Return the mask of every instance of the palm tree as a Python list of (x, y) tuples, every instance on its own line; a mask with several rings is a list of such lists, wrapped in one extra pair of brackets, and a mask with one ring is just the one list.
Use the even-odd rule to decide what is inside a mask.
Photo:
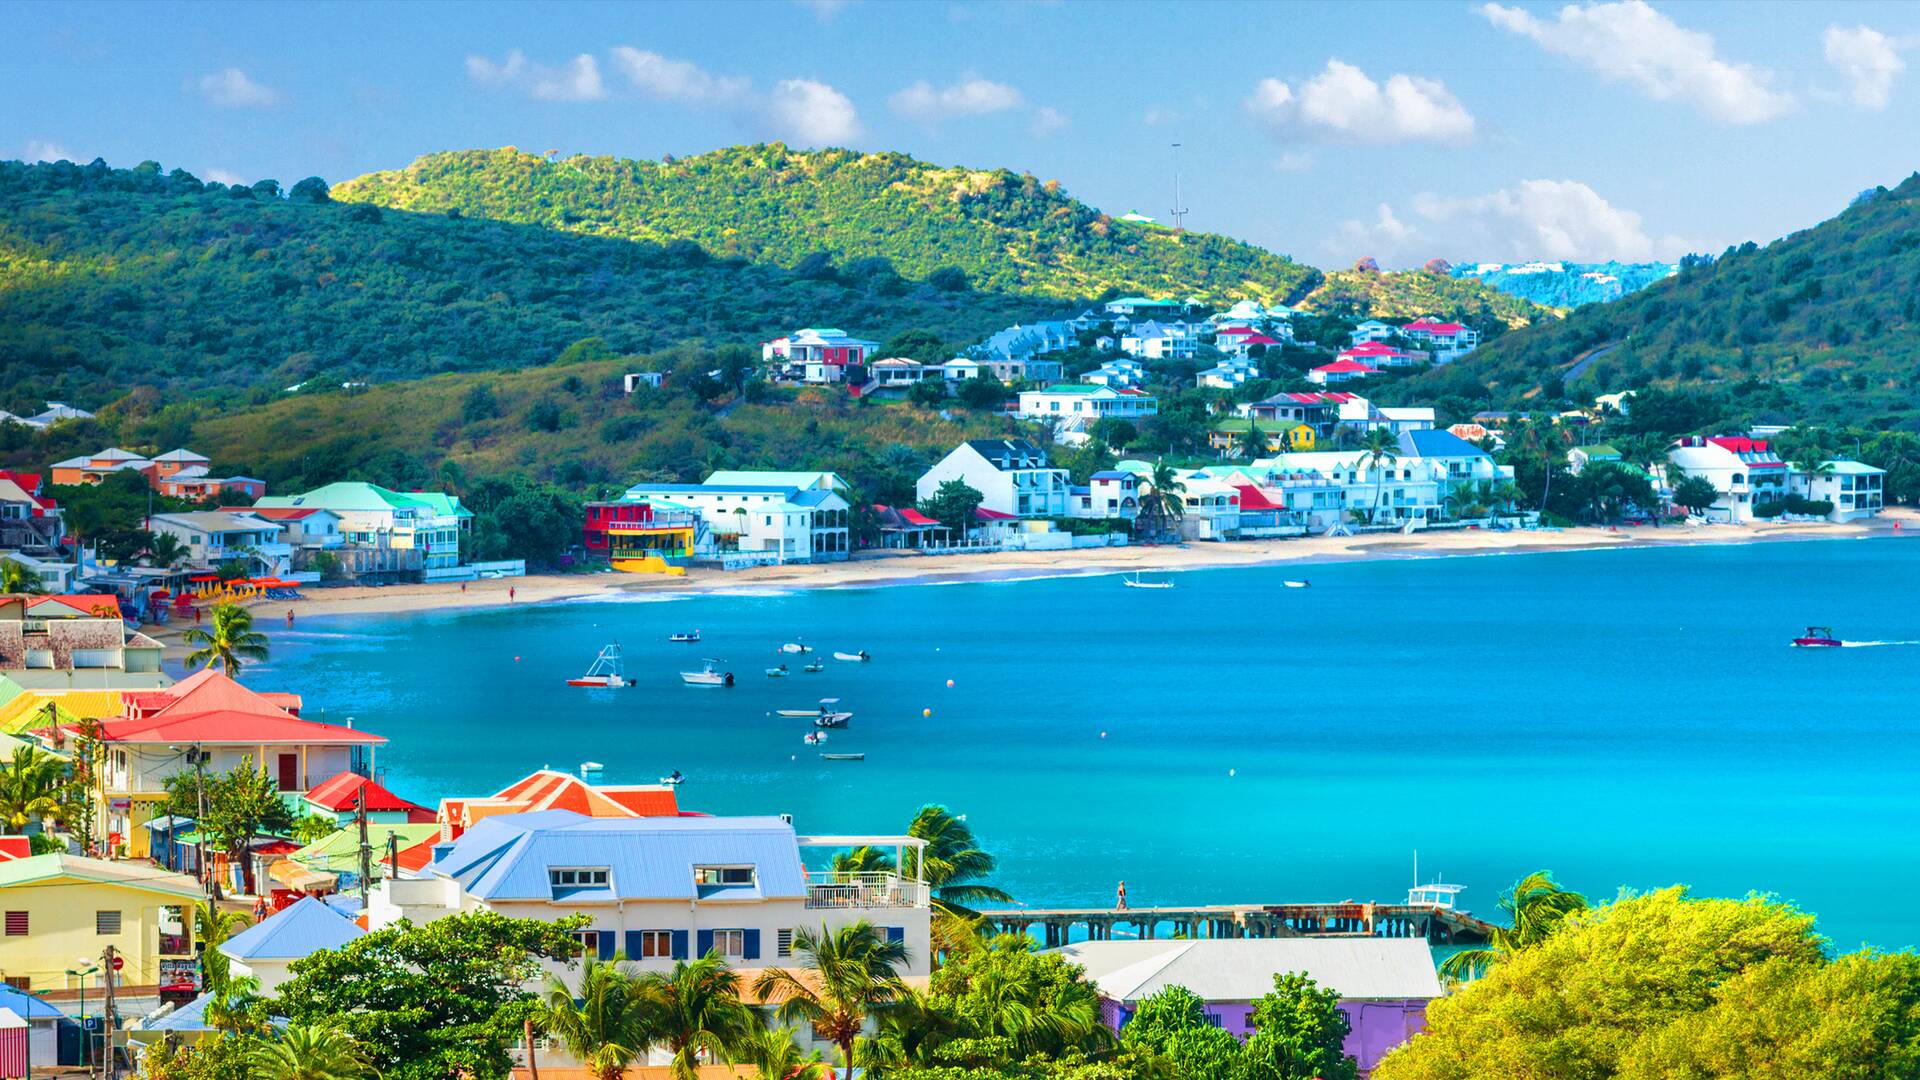
[(228, 982), (230, 970), (226, 956), (215, 947), (251, 925), (251, 921), (245, 914), (221, 910), (210, 900), (203, 900), (194, 907), (194, 936), (202, 948), (201, 965), (206, 987), (209, 991), (218, 991)]
[(877, 1029), (874, 1035), (857, 1041), (856, 1052), (868, 1073), (876, 1073), (926, 1062), (931, 1050), (961, 1033), (961, 1020), (952, 1010), (935, 1001), (929, 993), (909, 987), (877, 1015)]
[(672, 1052), (671, 1075), (676, 1080), (697, 1080), (700, 1055), (729, 1063), (732, 1049), (755, 1024), (751, 1011), (740, 1001), (738, 977), (717, 952), (711, 952), (697, 960), (677, 962), (670, 973), (650, 972), (639, 976), (640, 992), (648, 999), (654, 1018), (654, 1035)]
[(892, 857), (883, 850), (872, 846), (863, 845), (835, 855), (831, 863), (831, 871), (837, 875), (848, 875), (881, 872), (894, 872), (898, 870)]
[(371, 1063), (358, 1043), (344, 1030), (320, 1025), (291, 1025), (277, 1040), (258, 1047), (248, 1057), (248, 1075), (259, 1080), (360, 1080), (379, 1077), (379, 1072)]
[(1260, 428), (1257, 418), (1248, 417), (1249, 430), (1241, 440), (1241, 455), (1251, 462), (1264, 455), (1268, 450), (1268, 441), (1264, 432)]
[(205, 1011), (207, 1023), (217, 1030), (232, 1034), (257, 1033), (264, 1029), (264, 1023), (253, 1015), (252, 1007), (261, 1000), (259, 979), (252, 976), (225, 979), (217, 988), (211, 988)]
[(187, 548), (176, 535), (162, 532), (153, 534), (146, 551), (146, 560), (150, 566), (160, 568), (171, 568), (187, 556)]
[(38, 575), (33, 573), (24, 565), (11, 559), (0, 558), (0, 594), (38, 594), (44, 590)]
[(237, 677), (245, 661), (262, 661), (268, 658), (267, 636), (253, 630), (253, 616), (249, 610), (232, 603), (222, 603), (213, 609), (210, 630), (195, 626), (186, 630), (182, 636), (184, 642), (198, 647), (184, 660), (188, 667), (220, 667), (228, 677)]
[(928, 884), (936, 908), (969, 917), (973, 915), (966, 905), (984, 901), (1004, 903), (1012, 901), (1010, 894), (981, 881), (995, 869), (995, 857), (980, 849), (968, 823), (942, 806), (930, 805), (921, 808), (908, 830), (908, 835), (926, 841), (925, 847), (916, 853), (915, 876)]
[(22, 833), (32, 823), (62, 816), (62, 794), (68, 786), (67, 765), (57, 757), (32, 746), (22, 745), (17, 747), (11, 760), (0, 773), (0, 833)]
[(601, 1080), (620, 1080), (634, 1061), (643, 1057), (652, 1038), (653, 1003), (640, 981), (616, 964), (585, 958), (577, 995), (558, 974), (549, 975), (544, 999), (536, 1007), (534, 1025), (561, 1041), (574, 1058)]
[(1141, 498), (1142, 510), (1151, 510), (1150, 516), (1164, 529), (1184, 516), (1184, 500), (1180, 497), (1186, 488), (1174, 467), (1160, 459), (1155, 462), (1148, 482), (1150, 490)]
[(828, 1080), (831, 1073), (817, 1051), (803, 1052), (796, 1040), (793, 1029), (788, 1027), (773, 1028), (763, 1026), (751, 1031), (739, 1041), (735, 1055), (740, 1062), (754, 1067), (762, 1080)]
[(817, 1036), (835, 1043), (841, 1050), (842, 1064), (849, 1076), (853, 1075), (855, 1044), (869, 1016), (882, 1012), (907, 992), (896, 969), (909, 961), (905, 943), (889, 939), (864, 920), (834, 930), (799, 928), (793, 934), (792, 951), (804, 959), (799, 973), (780, 968), (767, 969), (755, 982), (753, 991), (763, 1004), (776, 994), (782, 998), (774, 1013), (784, 1023), (807, 1022)]
[(1540, 943), (1561, 926), (1569, 918), (1585, 912), (1589, 906), (1584, 896), (1559, 885), (1548, 871), (1536, 871), (1523, 878), (1500, 898), (1498, 907), (1508, 915), (1508, 926), (1494, 928), (1486, 946), (1457, 952), (1445, 960), (1438, 969), (1441, 976), (1451, 981), (1460, 981), (1478, 977), (1513, 953)]
[(1384, 492), (1385, 466), (1398, 462), (1398, 436), (1386, 428), (1374, 428), (1368, 431), (1361, 445), (1361, 456), (1358, 460), (1375, 473), (1376, 481), (1376, 497), (1369, 520), (1377, 519)]

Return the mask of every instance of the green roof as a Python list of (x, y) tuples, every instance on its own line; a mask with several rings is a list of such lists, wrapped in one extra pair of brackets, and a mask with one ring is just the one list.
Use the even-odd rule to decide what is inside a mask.
[[(359, 846), (358, 831), (355, 827), (341, 829), (290, 854), (288, 859), (312, 869), (339, 873), (357, 872), (359, 863)], [(388, 835), (398, 835), (402, 850), (440, 835), (440, 826), (436, 823), (414, 824), (387, 824), (369, 823), (368, 828), (369, 841), (376, 862), (386, 857)]]
[(1215, 423), (1210, 430), (1222, 433), (1243, 433), (1248, 430), (1249, 423), (1257, 424), (1260, 431), (1270, 434), (1282, 433), (1305, 425), (1298, 422), (1269, 419), (1227, 418)]
[(169, 872), (136, 862), (108, 861), (60, 853), (53, 853), (0, 862), (0, 889), (16, 886), (25, 886), (65, 877), (71, 877), (98, 884), (141, 889), (197, 899), (204, 894), (194, 878)]
[(1831, 469), (1830, 475), (1875, 475), (1884, 474), (1885, 470), (1855, 461), (1847, 460), (1834, 460), (1823, 463)]
[(1623, 456), (1620, 451), (1608, 444), (1598, 444), (1582, 448), (1589, 460), (1609, 458), (1617, 459)]
[(1052, 394), (1093, 394), (1110, 388), (1092, 384), (1055, 384), (1041, 392)]
[(0, 674), (0, 705), (4, 705), (20, 694), (24, 692), (24, 688), (14, 681)]
[(397, 492), (367, 482), (344, 481), (328, 484), (299, 495), (262, 497), (253, 505), (263, 508), (316, 508), (334, 510), (407, 509), (425, 509), (438, 515), (447, 516), (471, 517), (472, 513), (460, 505), (457, 497), (438, 492)]

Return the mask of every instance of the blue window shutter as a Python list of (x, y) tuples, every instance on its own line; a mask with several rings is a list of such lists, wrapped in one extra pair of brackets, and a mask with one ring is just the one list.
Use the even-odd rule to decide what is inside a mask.
[(886, 939), (888, 943), (898, 943), (904, 941), (904, 928), (896, 926), (889, 926), (885, 928), (886, 934)]
[(760, 955), (761, 930), (752, 928), (744, 929), (743, 938), (743, 959), (748, 960), (758, 959)]
[(688, 932), (684, 930), (673, 930), (671, 940), (672, 958), (676, 960), (683, 960), (688, 959)]
[(697, 957), (705, 957), (713, 948), (713, 930), (698, 930), (697, 935)]
[(641, 958), (642, 952), (642, 942), (641, 931), (630, 930), (625, 932), (625, 957), (630, 960), (637, 960)]
[(611, 960), (616, 950), (616, 942), (617, 936), (612, 930), (603, 930), (598, 932), (598, 956), (601, 961)]

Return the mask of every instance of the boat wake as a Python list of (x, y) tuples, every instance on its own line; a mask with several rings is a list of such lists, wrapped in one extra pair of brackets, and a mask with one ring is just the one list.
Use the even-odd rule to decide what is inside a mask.
[(1843, 640), (1840, 646), (1844, 648), (1897, 646), (1911, 646), (1920, 645), (1920, 640), (1909, 640), (1887, 641), (1880, 640), (1866, 641), (1849, 641)]

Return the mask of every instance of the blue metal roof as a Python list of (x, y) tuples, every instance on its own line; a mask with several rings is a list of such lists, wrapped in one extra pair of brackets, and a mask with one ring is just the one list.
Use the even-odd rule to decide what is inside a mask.
[[(479, 898), (549, 900), (555, 896), (548, 868), (607, 868), (607, 887), (566, 889), (563, 896), (568, 900), (804, 898), (805, 879), (794, 831), (786, 821), (770, 817), (716, 817), (600, 819), (560, 810), (485, 818), (466, 833), (428, 870), (454, 879)], [(693, 869), (698, 866), (752, 866), (756, 885), (696, 890)]]
[[(211, 993), (202, 993), (191, 1001), (181, 1005), (172, 1012), (161, 1018), (141, 1025), (141, 1030), (150, 1031), (200, 1032), (213, 1030), (213, 1026), (206, 1020), (206, 1009), (212, 997)], [(283, 1029), (289, 1024), (285, 1017), (270, 1017), (270, 1023), (277, 1029)]]
[(1486, 452), (1446, 430), (1424, 429), (1403, 432), (1398, 436), (1401, 452), (1424, 458), (1444, 457), (1489, 457)]
[(65, 1015), (62, 1011), (39, 998), (5, 984), (0, 984), (0, 1008), (6, 1008), (27, 1021), (42, 1019), (58, 1019)]
[(303, 958), (319, 950), (339, 948), (364, 935), (365, 931), (345, 916), (316, 898), (308, 896), (219, 945), (220, 950), (232, 958), (244, 960), (259, 958), (284, 959)]

